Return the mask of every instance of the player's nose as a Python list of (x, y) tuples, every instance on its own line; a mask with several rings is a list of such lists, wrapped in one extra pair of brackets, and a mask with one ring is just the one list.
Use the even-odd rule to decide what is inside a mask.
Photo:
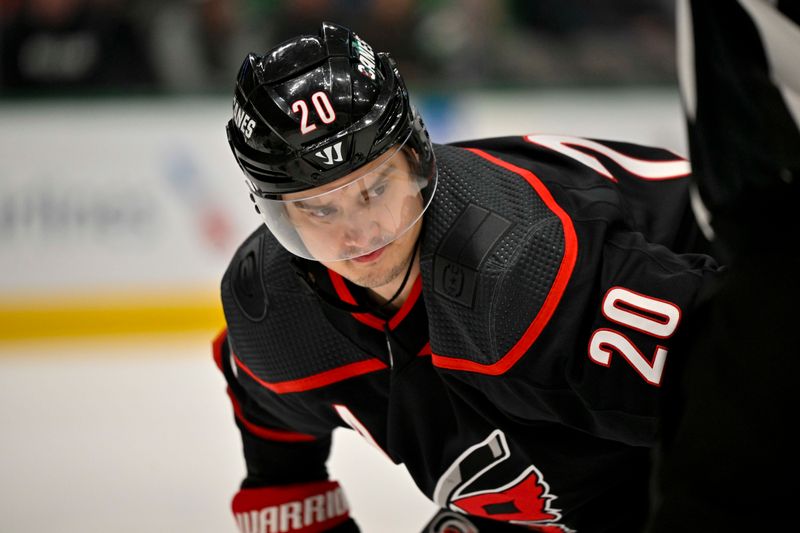
[(373, 217), (369, 216), (369, 212), (365, 210), (366, 212), (351, 213), (346, 220), (342, 222), (342, 236), (345, 246), (361, 249), (365, 248), (374, 242), (380, 236), (380, 227), (377, 221)]

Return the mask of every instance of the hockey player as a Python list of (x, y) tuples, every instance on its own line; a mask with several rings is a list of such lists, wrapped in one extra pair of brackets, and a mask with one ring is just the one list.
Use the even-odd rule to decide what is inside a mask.
[(800, 369), (797, 344), (800, 256), (797, 246), (800, 193), (800, 2), (751, 0), (682, 0), (678, 5), (681, 86), (687, 119), (694, 180), (710, 213), (716, 243), (722, 245), (729, 272), (715, 285), (693, 326), (699, 333), (673, 379), (658, 456), (654, 512), (648, 532), (787, 531), (797, 528), (795, 492), (786, 488), (796, 484), (798, 469), (795, 429), (798, 405), (795, 381)]
[(562, 136), (530, 135), (433, 146), (409, 98), (396, 64), (346, 28), (325, 22), (318, 35), (297, 36), (262, 56), (249, 54), (239, 71), (227, 139), (243, 173), (255, 208), (265, 223), (240, 246), (221, 283), (227, 329), (215, 340), (215, 358), (226, 378), (243, 445), (248, 474), (231, 504), (241, 531), (357, 531), (338, 483), (325, 472), (332, 430), (351, 427), (394, 462), (404, 464), (420, 489), (443, 509), (430, 526), (435, 531), (627, 532), (641, 530), (647, 517), (651, 446), (655, 443), (662, 388), (670, 383), (670, 368), (683, 358), (682, 339), (699, 293), (719, 270), (711, 257), (692, 252), (702, 243), (688, 203), (688, 163), (671, 152), (629, 144)]

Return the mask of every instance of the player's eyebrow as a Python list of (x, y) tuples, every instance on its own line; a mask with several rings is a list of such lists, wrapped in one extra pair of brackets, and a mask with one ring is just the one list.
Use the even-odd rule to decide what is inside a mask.
[[(365, 183), (362, 183), (363, 187), (358, 187), (363, 191), (370, 191), (376, 187), (386, 182), (397, 169), (397, 168), (391, 165), (386, 165), (378, 170), (373, 172), (371, 176), (371, 182), (367, 187)], [(331, 206), (331, 202), (327, 202), (318, 204), (313, 202), (314, 198), (307, 200), (298, 200), (290, 201), (296, 208), (304, 210), (325, 208)]]
[(380, 170), (373, 176), (371, 176), (372, 180), (368, 186), (364, 183), (359, 189), (361, 196), (365, 198), (376, 188), (386, 183), (390, 179), (390, 174), (393, 169), (392, 167), (387, 167)]
[(391, 174), (391, 169), (386, 169), (377, 174), (367, 188), (368, 189), (372, 189), (378, 185), (385, 183), (391, 177), (390, 172)]
[(392, 174), (396, 172), (401, 171), (401, 169), (391, 163), (390, 163), (383, 166), (383, 168), (379, 169), (377, 173), (377, 179), (388, 178)]
[(390, 178), (392, 173), (394, 173), (397, 169), (391, 165), (387, 165), (377, 171), (373, 174), (371, 183), (365, 188), (369, 190), (375, 187), (375, 186), (384, 182)]
[(320, 203), (318, 204), (314, 203), (310, 203), (306, 201), (297, 200), (297, 201), (292, 202), (295, 207), (299, 209), (304, 210), (316, 209), (325, 208), (331, 206), (331, 202)]

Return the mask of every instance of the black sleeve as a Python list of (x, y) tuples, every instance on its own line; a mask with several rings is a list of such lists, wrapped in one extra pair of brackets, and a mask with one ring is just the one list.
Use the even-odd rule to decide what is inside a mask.
[(229, 344), (227, 334), (223, 333), (221, 338), (217, 339), (215, 350), (219, 352), (215, 356), (228, 384), (228, 394), (232, 402), (236, 424), (241, 433), (244, 457), (247, 469), (247, 475), (242, 484), (242, 488), (292, 484), (324, 480), (329, 479), (325, 464), (329, 455), (331, 440), (331, 435), (316, 436), (294, 431), (260, 406), (251, 398), (238, 380), (231, 361)]
[[(247, 473), (231, 503), (234, 517), (241, 531), (267, 530), (273, 527), (280, 508), (288, 506), (305, 513), (297, 522), (305, 525), (297, 531), (327, 531), (341, 533), (358, 533), (359, 527), (349, 514), (349, 505), (338, 482), (329, 479), (325, 464), (329, 455), (331, 440), (330, 433), (315, 435), (298, 432), (288, 427), (276, 416), (253, 400), (240, 381), (234, 364), (227, 329), (214, 340), (214, 357), (218, 367), (224, 374), (237, 425), (241, 434)], [(328, 502), (321, 507), (309, 505), (311, 501)]]

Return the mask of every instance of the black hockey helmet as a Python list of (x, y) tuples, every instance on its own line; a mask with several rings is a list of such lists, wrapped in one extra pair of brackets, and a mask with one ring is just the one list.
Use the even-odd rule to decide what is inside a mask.
[[(239, 70), (233, 103), (233, 116), (226, 128), (230, 147), (245, 176), (257, 209), (272, 232), (286, 248), (298, 255), (319, 260), (332, 259), (325, 253), (307, 249), (307, 241), (297, 228), (297, 218), (288, 217), (286, 199), (304, 191), (315, 194), (322, 187), (348, 176), (357, 179), (361, 171), (374, 170), (376, 160), (389, 161), (394, 150), (408, 159), (402, 166), (411, 169), (422, 204), (418, 216), (409, 221), (397, 214), (379, 243), (385, 245), (408, 229), (407, 224), (417, 221), (429, 204), (436, 184), (436, 171), (431, 143), (421, 118), (411, 106), (407, 90), (394, 61), (385, 53), (375, 53), (367, 43), (346, 27), (324, 22), (318, 36), (305, 35), (288, 40), (262, 56), (250, 53)], [(356, 247), (348, 256), (367, 250)]]
[[(385, 53), (376, 54), (368, 44), (347, 28), (324, 22), (318, 36), (301, 36), (282, 43), (263, 56), (249, 53), (238, 72), (233, 105), (233, 117), (227, 124), (228, 139), (235, 158), (253, 186), (254, 192), (264, 197), (300, 191), (334, 181), (370, 161), (413, 133), (408, 144), (424, 158), (430, 156), (430, 142), (421, 120), (410, 104), (407, 90), (394, 61)], [(334, 154), (334, 147), (341, 142)]]

